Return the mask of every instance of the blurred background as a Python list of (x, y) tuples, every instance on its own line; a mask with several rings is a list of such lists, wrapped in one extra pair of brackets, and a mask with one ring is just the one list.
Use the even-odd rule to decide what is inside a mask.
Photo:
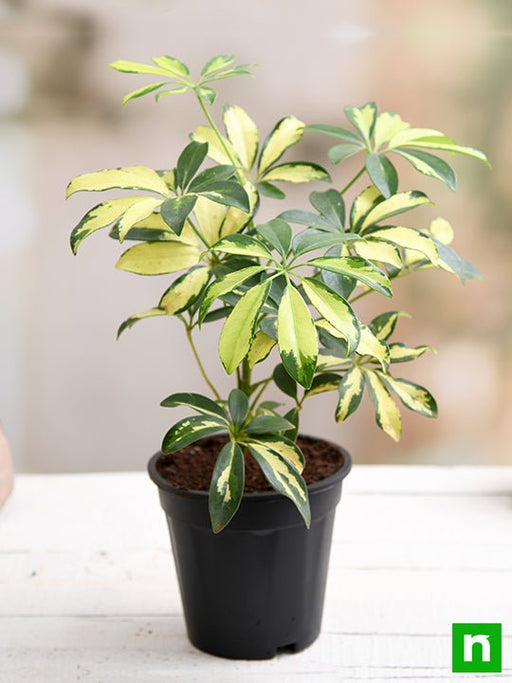
[[(214, 53), (235, 53), (241, 62), (258, 62), (257, 79), (241, 78), (220, 83), (220, 102), (236, 102), (248, 110), (264, 134), (284, 115), (293, 114), (305, 121), (344, 125), (342, 106), (376, 100), (382, 110), (395, 110), (415, 126), (439, 128), (460, 142), (484, 149), (493, 164), (493, 172), (469, 158), (454, 159), (460, 185), (456, 195), (436, 181), (402, 171), (401, 188), (423, 188), (437, 204), (417, 216), (427, 224), (436, 214), (445, 216), (456, 229), (455, 249), (480, 267), (485, 280), (463, 285), (445, 272), (425, 272), (396, 285), (397, 302), (390, 306), (376, 295), (360, 311), (369, 317), (387, 308), (406, 308), (414, 318), (400, 321), (397, 333), (403, 342), (436, 346), (440, 353), (397, 368), (397, 374), (427, 385), (439, 401), (440, 417), (434, 422), (403, 410), (404, 437), (397, 446), (377, 429), (369, 402), (341, 426), (333, 421), (335, 394), (326, 394), (306, 407), (301, 431), (333, 440), (349, 448), (357, 463), (512, 463), (512, 304), (512, 248), (510, 175), (512, 168), (512, 4), (507, 0), (434, 0), (412, 3), (407, 0), (317, 0), (313, 3), (223, 0), (5, 0), (0, 7), (0, 420), (11, 442), (16, 468), (21, 471), (81, 471), (143, 468), (177, 413), (159, 407), (160, 399), (177, 390), (204, 390), (179, 322), (171, 318), (144, 321), (115, 341), (116, 326), (129, 315), (154, 305), (173, 277), (144, 278), (113, 269), (121, 248), (103, 232), (88, 239), (74, 259), (68, 245), (69, 232), (96, 198), (87, 194), (64, 201), (65, 185), (74, 174), (137, 163), (157, 168), (172, 167), (191, 130), (203, 122), (192, 97), (137, 100), (121, 110), (121, 97), (149, 79), (116, 73), (106, 65), (117, 58), (143, 62), (158, 54), (176, 55), (196, 70)], [(227, 391), (231, 384), (214, 357), (220, 327), (212, 325), (198, 342), (218, 384)], [(307, 133), (296, 155), (323, 163), (332, 140)], [(357, 171), (358, 160), (333, 170), (339, 187)], [(289, 194), (289, 199), (305, 209), (312, 186)], [(285, 209), (285, 204), (271, 201), (264, 218)]]

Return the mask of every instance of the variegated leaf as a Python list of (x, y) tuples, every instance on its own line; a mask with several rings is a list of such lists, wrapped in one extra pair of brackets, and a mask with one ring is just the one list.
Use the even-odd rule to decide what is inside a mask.
[(237, 287), (248, 279), (260, 273), (265, 269), (261, 266), (250, 266), (232, 272), (212, 283), (206, 291), (200, 306), (199, 321), (202, 322), (213, 302), (218, 298), (236, 289)]
[(410, 146), (413, 140), (425, 137), (436, 137), (443, 138), (443, 133), (435, 129), (419, 128), (412, 128), (410, 127), (398, 132), (391, 138), (388, 145), (388, 149), (393, 149), (399, 147)]
[(370, 147), (370, 140), (373, 132), (377, 117), (377, 107), (374, 102), (370, 102), (360, 107), (345, 107), (345, 114), (350, 121), (359, 131), (363, 137), (368, 147)]
[(117, 71), (124, 73), (149, 74), (169, 77), (170, 75), (169, 71), (160, 67), (151, 65), (123, 60), (118, 60), (111, 63), (108, 65)]
[(435, 178), (444, 182), (454, 192), (456, 188), (456, 175), (450, 165), (443, 160), (436, 156), (419, 150), (405, 148), (393, 150), (398, 154), (407, 160), (417, 170), (424, 175)]
[(370, 324), (370, 329), (379, 340), (387, 340), (391, 335), (393, 333), (399, 318), (404, 317), (410, 318), (410, 316), (407, 312), (401, 311), (389, 311), (379, 315), (372, 320)]
[(470, 147), (458, 145), (454, 140), (446, 136), (423, 136), (425, 137), (415, 138), (409, 142), (409, 146), (412, 147), (443, 151), (460, 154), (471, 157), (484, 162), (489, 165), (486, 155), (484, 153), (477, 149)]
[(391, 396), (388, 390), (375, 372), (364, 369), (364, 376), (376, 414), (376, 420), (379, 427), (389, 436), (395, 441), (399, 441), (401, 435), (402, 425), (400, 412), (397, 405)]
[(250, 367), (253, 368), (258, 363), (266, 359), (275, 345), (276, 345), (276, 341), (260, 329), (256, 334), (251, 346), (248, 356), (248, 362)]
[(371, 288), (389, 297), (393, 296), (388, 277), (381, 271), (363, 258), (357, 257), (321, 257), (308, 262), (309, 265), (325, 270), (354, 278)]
[(197, 300), (207, 283), (210, 275), (209, 268), (201, 267), (193, 269), (176, 280), (166, 291), (163, 295), (159, 303), (159, 308), (163, 309), (167, 315), (173, 315), (188, 309)]
[(279, 165), (273, 167), (262, 176), (262, 180), (266, 182), (272, 182), (281, 181), (293, 183), (303, 183), (317, 181), (330, 181), (330, 176), (325, 169), (316, 164), (304, 162), (292, 162)]
[(161, 177), (152, 169), (142, 166), (135, 166), (113, 169), (107, 169), (96, 172), (88, 173), (77, 176), (68, 184), (66, 192), (66, 198), (77, 192), (84, 191), (98, 192), (113, 189), (120, 189), (143, 190), (154, 192), (164, 197), (168, 197), (170, 193), (169, 189)]
[(304, 123), (293, 116), (289, 116), (280, 120), (276, 125), (263, 144), (258, 165), (258, 172), (259, 176), (263, 175), (266, 170), (279, 159), (288, 148), (296, 143), (302, 138), (305, 126)]
[(181, 78), (189, 76), (189, 70), (187, 66), (177, 58), (167, 55), (164, 55), (152, 58), (152, 61), (159, 67), (174, 77)]
[(277, 323), (278, 333), (278, 344), (283, 365), (290, 376), (307, 389), (311, 386), (315, 371), (318, 353), (318, 343), (316, 331), (308, 308), (303, 298), (294, 286), (290, 284), (286, 287), (279, 306)]
[(454, 236), (454, 232), (452, 227), (449, 222), (445, 219), (441, 217), (436, 217), (431, 223), (429, 229), (430, 234), (439, 241), (445, 245), (449, 245), (453, 240)]
[(161, 82), (145, 86), (130, 92), (124, 97), (122, 102), (123, 106), (127, 104), (130, 100), (138, 98), (155, 91), (159, 89), (168, 83), (168, 81), (163, 81)]
[(259, 140), (257, 127), (248, 114), (240, 107), (236, 105), (230, 105), (225, 108), (224, 113), (224, 123), (226, 130), (227, 136), (239, 158), (244, 168), (249, 171), (252, 167), (257, 153)]
[(341, 376), (334, 373), (323, 373), (315, 375), (315, 376), (311, 386), (305, 393), (305, 399), (318, 394), (336, 390), (340, 384)]
[(125, 212), (118, 223), (118, 227), (119, 241), (122, 243), (128, 232), (135, 224), (151, 215), (162, 203), (162, 200), (149, 197), (147, 197), (130, 206)]
[[(248, 446), (256, 446), (262, 451), (269, 451), (277, 454), (293, 467), (301, 474), (305, 465), (304, 456), (297, 444), (283, 436), (276, 436), (266, 435), (265, 437), (257, 438), (251, 437), (247, 442)], [(287, 428), (293, 427), (289, 422)]]
[(80, 243), (91, 234), (110, 225), (121, 217), (127, 209), (139, 202), (148, 198), (144, 196), (132, 196), (130, 197), (120, 198), (107, 201), (97, 205), (86, 213), (80, 222), (73, 230), (70, 237), (70, 243), (73, 253), (76, 254)]
[(425, 345), (414, 347), (410, 347), (401, 343), (393, 343), (389, 345), (390, 361), (393, 363), (412, 361), (420, 357), (427, 352), (436, 353), (435, 349), (429, 346)]
[(352, 205), (350, 216), (351, 231), (355, 232), (359, 232), (365, 218), (375, 206), (384, 201), (384, 198), (379, 191), (373, 184), (363, 190), (355, 199)]
[(384, 197), (388, 198), (397, 192), (399, 180), (398, 179), (398, 174), (394, 166), (387, 156), (383, 153), (369, 153), (366, 159), (366, 169), (370, 179)]
[(220, 70), (222, 70), (228, 67), (234, 63), (235, 59), (234, 55), (217, 55), (212, 58), (206, 62), (201, 71), (201, 76), (206, 77)]
[(430, 418), (437, 417), (437, 405), (435, 399), (428, 390), (421, 386), (404, 379), (395, 378), (388, 374), (377, 371), (376, 373), (385, 385), (395, 393), (406, 407), (417, 413)]
[(201, 250), (196, 246), (176, 241), (166, 242), (148, 242), (136, 245), (123, 253), (116, 264), (118, 269), (143, 275), (157, 275), (171, 273), (186, 269), (199, 263), (201, 256)]
[(219, 204), (203, 197), (198, 197), (197, 201), (194, 207), (194, 213), (198, 227), (207, 244), (212, 245), (216, 243), (220, 238), (220, 233), (222, 225), (226, 215), (227, 209), (224, 205)]
[(172, 453), (193, 443), (204, 437), (217, 432), (226, 430), (226, 422), (215, 417), (197, 416), (193, 416), (181, 420), (172, 427), (164, 436), (161, 449), (164, 454)]
[(361, 371), (357, 366), (354, 366), (344, 374), (341, 381), (338, 386), (339, 398), (335, 414), (335, 418), (337, 422), (345, 421), (358, 407), (361, 401), (363, 395), (364, 387), (363, 375)]
[(221, 143), (214, 130), (207, 126), (201, 126), (196, 129), (192, 135), (192, 139), (198, 142), (207, 142), (209, 146), (208, 149), (208, 157), (220, 164), (233, 164), (233, 161), (238, 162), (237, 156), (231, 144), (227, 139), (223, 138)]
[(156, 307), (140, 313), (138, 313), (133, 315), (128, 318), (122, 322), (118, 329), (117, 334), (118, 340), (120, 336), (125, 330), (130, 328), (134, 325), (139, 321), (146, 318), (159, 316), (166, 315), (166, 313), (162, 308)]
[(256, 325), (260, 311), (267, 297), (271, 282), (267, 281), (248, 290), (240, 299), (224, 324), (219, 341), (219, 354), (222, 362), (228, 374), (233, 372), (248, 353), (255, 334)]
[(239, 508), (243, 496), (244, 484), (244, 457), (240, 446), (234, 442), (230, 441), (220, 450), (212, 475), (208, 501), (210, 518), (213, 532), (218, 533), (228, 525)]
[(424, 193), (419, 191), (414, 190), (405, 192), (399, 193), (379, 203), (370, 210), (363, 221), (361, 227), (363, 233), (367, 228), (391, 217), (410, 210), (419, 206), (432, 203)]
[(252, 454), (260, 466), (265, 476), (273, 488), (283, 495), (291, 499), (298, 509), (304, 520), (307, 527), (309, 528), (311, 521), (311, 517), (307, 489), (306, 485), (299, 471), (292, 465), (278, 452), (270, 448), (266, 445), (261, 445), (258, 443), (250, 442), (248, 445)]
[(415, 250), (425, 255), (433, 265), (438, 265), (438, 253), (435, 243), (426, 235), (413, 228), (393, 226), (376, 229), (366, 235), (374, 240), (382, 240), (403, 248)]
[(259, 240), (249, 235), (237, 235), (228, 236), (222, 239), (212, 247), (212, 251), (218, 251), (230, 254), (274, 260), (270, 252), (264, 244)]
[(249, 200), (250, 212), (245, 212), (235, 207), (230, 207), (228, 210), (221, 228), (220, 237), (224, 237), (238, 233), (245, 227), (250, 220), (256, 208), (258, 200), (258, 194), (254, 186), (251, 182), (246, 182), (243, 187)]
[(160, 404), (163, 407), (174, 407), (183, 406), (188, 407), (202, 414), (222, 421), (227, 424), (228, 418), (226, 413), (216, 402), (209, 398), (200, 394), (194, 393), (175, 393), (165, 398)]
[(359, 324), (356, 316), (350, 305), (339, 295), (322, 282), (311, 278), (302, 278), (301, 280), (304, 291), (314, 307), (347, 341), (349, 355), (357, 348), (360, 337)]
[(390, 356), (388, 347), (384, 340), (378, 339), (376, 335), (372, 332), (370, 328), (360, 322), (360, 330), (361, 334), (359, 344), (356, 350), (359, 355), (370, 355), (379, 361), (385, 371), (390, 363)]
[(354, 242), (352, 246), (357, 254), (363, 258), (370, 261), (375, 261), (392, 265), (396, 268), (401, 269), (403, 265), (399, 254), (395, 246), (381, 241), (367, 239), (363, 241)]
[(384, 112), (377, 117), (374, 130), (374, 140), (375, 150), (385, 143), (390, 141), (394, 136), (401, 132), (410, 128), (410, 124), (403, 121), (400, 115), (394, 112)]

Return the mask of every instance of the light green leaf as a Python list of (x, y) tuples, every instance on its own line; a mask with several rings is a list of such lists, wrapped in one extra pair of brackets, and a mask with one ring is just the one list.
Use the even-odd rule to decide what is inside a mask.
[(170, 95), (182, 94), (186, 92), (190, 89), (189, 86), (179, 87), (173, 88), (158, 92), (155, 96), (156, 103), (163, 97)]
[(273, 167), (262, 176), (262, 180), (269, 182), (283, 181), (293, 183), (303, 183), (317, 181), (330, 181), (330, 176), (327, 171), (320, 166), (316, 164), (304, 162), (292, 162), (279, 165)]
[(164, 436), (161, 449), (164, 454), (172, 453), (193, 443), (204, 437), (220, 431), (226, 431), (226, 421), (217, 418), (200, 416), (195, 416), (183, 419), (174, 425)]
[(365, 218), (375, 206), (384, 201), (384, 198), (379, 191), (373, 184), (363, 190), (355, 199), (351, 208), (350, 221), (352, 232), (358, 232)]
[(192, 304), (196, 302), (207, 283), (210, 275), (209, 268), (198, 267), (193, 269), (176, 280), (166, 291), (163, 295), (159, 303), (159, 308), (163, 309), (167, 315), (173, 315), (188, 309)]
[(401, 435), (402, 425), (400, 413), (398, 407), (386, 387), (379, 378), (376, 373), (372, 371), (364, 370), (364, 376), (376, 414), (376, 420), (379, 427), (389, 436), (395, 441), (399, 441)]
[(372, 320), (370, 324), (370, 329), (379, 340), (387, 340), (392, 334), (400, 317), (405, 317), (410, 318), (410, 316), (407, 312), (401, 311), (389, 311), (379, 315)]
[(377, 149), (383, 144), (390, 141), (394, 136), (401, 132), (410, 128), (410, 124), (403, 121), (399, 114), (392, 112), (384, 112), (378, 116), (374, 130), (374, 141), (375, 149)]
[(254, 186), (250, 182), (246, 182), (243, 187), (249, 200), (249, 204), (250, 210), (246, 212), (234, 207), (229, 208), (222, 226), (220, 236), (223, 237), (235, 234), (241, 231), (247, 224), (253, 215), (258, 199), (258, 194)]
[(191, 408), (204, 415), (218, 419), (226, 423), (228, 422), (227, 414), (216, 402), (209, 398), (200, 394), (194, 393), (174, 393), (164, 399), (160, 404), (163, 407), (174, 407), (183, 406)]
[(347, 144), (342, 144), (336, 145), (329, 149), (328, 154), (329, 159), (332, 164), (336, 165), (362, 151), (365, 148), (359, 144), (345, 143)]
[(448, 163), (434, 155), (418, 150), (403, 148), (394, 151), (411, 163), (414, 168), (424, 175), (435, 178), (442, 181), (454, 192), (456, 188), (456, 176), (454, 171)]
[(122, 243), (128, 232), (135, 224), (151, 215), (162, 203), (162, 199), (158, 199), (147, 197), (131, 205), (125, 212), (119, 221), (118, 226), (119, 241)]
[(258, 168), (259, 176), (263, 175), (266, 170), (280, 158), (289, 147), (295, 144), (302, 138), (305, 126), (304, 123), (293, 116), (289, 116), (280, 120), (276, 125), (263, 144), (259, 159)]
[(122, 102), (123, 106), (127, 104), (128, 101), (138, 98), (155, 91), (167, 84), (167, 80), (159, 83), (149, 85), (135, 90), (130, 92), (124, 97)]
[(438, 256), (438, 261), (437, 265), (447, 271), (457, 275), (464, 284), (467, 279), (481, 279), (481, 275), (478, 269), (471, 263), (462, 257), (449, 246), (432, 237), (437, 248)]
[(165, 69), (151, 65), (123, 60), (117, 60), (108, 65), (117, 71), (125, 73), (148, 74), (159, 75), (169, 77), (169, 72)]
[(116, 264), (118, 269), (143, 275), (157, 275), (171, 273), (186, 269), (200, 262), (201, 250), (196, 246), (176, 241), (167, 242), (148, 242), (136, 245), (123, 253)]
[(395, 195), (379, 203), (370, 210), (361, 225), (361, 232), (369, 227), (393, 216), (410, 210), (419, 206), (432, 203), (424, 193), (419, 191), (407, 191)]
[(310, 387), (313, 380), (318, 354), (318, 344), (316, 331), (308, 308), (303, 298), (294, 286), (290, 284), (285, 289), (279, 306), (277, 323), (278, 331), (278, 341), (282, 362), (286, 370), (294, 380), (306, 388)]
[(393, 295), (387, 276), (381, 271), (370, 263), (359, 257), (321, 257), (316, 259), (311, 260), (308, 264), (315, 267), (350, 277), (354, 278), (371, 288), (389, 297)]
[(348, 142), (358, 144), (360, 148), (364, 148), (364, 145), (358, 136), (351, 131), (344, 128), (326, 124), (310, 124), (306, 126), (306, 130), (311, 130), (336, 137), (337, 137)]
[(234, 63), (235, 59), (234, 55), (217, 55), (212, 58), (206, 62), (201, 72), (201, 76), (204, 77), (208, 76), (222, 69), (224, 69)]
[(292, 465), (277, 451), (272, 448), (272, 444), (257, 442), (249, 442), (248, 445), (251, 453), (257, 461), (261, 468), (265, 476), (274, 489), (285, 496), (291, 499), (298, 509), (304, 520), (307, 527), (309, 528), (311, 521), (311, 517), (307, 489), (305, 482), (297, 469)]
[(338, 388), (341, 380), (341, 376), (333, 373), (323, 373), (315, 375), (315, 376), (311, 386), (305, 393), (305, 399), (315, 395), (335, 390)]
[(390, 359), (391, 363), (404, 362), (415, 360), (427, 352), (435, 353), (435, 349), (429, 346), (423, 345), (424, 346), (410, 347), (401, 343), (393, 343), (389, 345)]
[(235, 442), (229, 442), (220, 450), (212, 475), (208, 501), (210, 518), (213, 532), (218, 533), (226, 527), (236, 513), (242, 500), (244, 487), (244, 457), (241, 449)]
[(146, 318), (159, 316), (166, 315), (165, 311), (157, 307), (140, 313), (135, 314), (131, 316), (122, 322), (118, 329), (117, 334), (117, 340), (120, 336), (125, 330), (130, 328), (134, 325), (139, 321)]
[(338, 387), (339, 394), (339, 398), (336, 410), (335, 417), (337, 422), (345, 421), (358, 407), (362, 399), (364, 387), (363, 376), (362, 371), (356, 366), (354, 366), (345, 373)]
[(277, 342), (260, 329), (256, 334), (250, 349), (248, 356), (248, 362), (250, 367), (253, 368), (258, 363), (266, 359)]
[(258, 148), (259, 137), (257, 128), (255, 124), (248, 114), (240, 107), (236, 105), (230, 105), (225, 108), (224, 113), (224, 123), (226, 130), (227, 136), (242, 163), (243, 167), (247, 170), (251, 169), (255, 160)]
[(390, 358), (389, 350), (387, 344), (376, 336), (371, 330), (371, 329), (362, 323), (360, 323), (360, 329), (361, 335), (359, 344), (356, 350), (359, 355), (369, 355), (377, 359), (381, 364), (383, 369), (386, 370), (389, 364)]
[(268, 244), (279, 252), (282, 256), (286, 256), (290, 250), (292, 237), (292, 231), (288, 223), (280, 218), (276, 218), (266, 223), (256, 226), (256, 231)]
[(228, 375), (232, 373), (248, 353), (255, 334), (258, 317), (262, 306), (267, 297), (271, 282), (267, 281), (248, 290), (240, 299), (224, 324), (219, 341), (219, 355)]
[(181, 78), (189, 76), (189, 69), (185, 64), (176, 58), (166, 55), (155, 57), (151, 59), (156, 65), (175, 77)]
[(234, 290), (249, 278), (253, 277), (265, 269), (261, 266), (249, 266), (229, 273), (211, 284), (206, 291), (200, 306), (199, 321), (202, 323), (213, 302), (218, 298)]
[(312, 304), (323, 317), (339, 332), (343, 335), (347, 342), (349, 354), (353, 352), (358, 346), (360, 338), (360, 333), (358, 320), (351, 306), (339, 295), (322, 282), (311, 278), (301, 278), (303, 289)]
[(404, 379), (395, 378), (390, 375), (376, 371), (376, 373), (384, 384), (395, 393), (407, 408), (426, 417), (437, 417), (437, 405), (435, 399), (428, 390), (421, 386)]
[(302, 255), (314, 251), (327, 248), (335, 245), (339, 245), (358, 240), (360, 244), (360, 237), (355, 233), (327, 232), (310, 228), (302, 232), (295, 235), (293, 242), (295, 256)]
[(337, 231), (343, 231), (345, 219), (345, 206), (343, 198), (340, 192), (334, 189), (330, 189), (323, 192), (314, 191), (309, 195), (309, 199), (313, 207), (320, 213), (322, 217), (327, 223), (329, 227)]
[(370, 178), (381, 194), (387, 198), (396, 193), (398, 188), (398, 175), (394, 166), (385, 154), (381, 153), (370, 153), (366, 159), (366, 169)]
[(452, 227), (449, 222), (445, 219), (441, 217), (437, 217), (432, 221), (430, 225), (429, 230), (432, 236), (445, 245), (449, 245), (453, 240), (454, 236), (454, 232)]
[(161, 207), (161, 216), (167, 224), (177, 235), (181, 234), (184, 225), (187, 218), (194, 208), (197, 198), (195, 195), (184, 195), (183, 196), (170, 198), (164, 201)]
[(76, 177), (68, 184), (66, 192), (66, 198), (77, 192), (84, 191), (98, 192), (113, 189), (120, 189), (143, 190), (154, 192), (164, 197), (168, 197), (170, 193), (169, 189), (161, 177), (152, 169), (142, 166), (135, 166), (113, 169), (107, 169), (96, 172), (83, 174)]
[(370, 102), (360, 107), (345, 107), (345, 114), (350, 121), (359, 131), (369, 147), (377, 116), (377, 107), (374, 102)]
[(255, 238), (245, 234), (243, 235), (231, 235), (222, 239), (212, 247), (212, 251), (218, 251), (231, 254), (253, 257), (268, 259), (272, 258), (271, 253), (263, 243)]
[(401, 247), (418, 251), (425, 255), (433, 265), (438, 265), (438, 253), (436, 245), (431, 238), (415, 229), (406, 227), (394, 227), (389, 227), (379, 228), (366, 235), (374, 240), (382, 240)]
[[(216, 91), (209, 87), (202, 86), (196, 90), (197, 93), (201, 99), (206, 100), (209, 105), (212, 106), (216, 99), (217, 95)], [(210, 80), (214, 80), (213, 78)]]
[(352, 245), (358, 256), (370, 261), (375, 261), (392, 265), (397, 269), (401, 269), (403, 265), (396, 247), (388, 243), (370, 239), (366, 239), (365, 241), (354, 242)]
[(221, 143), (214, 130), (206, 126), (201, 126), (196, 129), (192, 135), (192, 139), (198, 142), (208, 143), (208, 157), (220, 164), (227, 165), (239, 161), (235, 152), (231, 144), (227, 139), (223, 138)]

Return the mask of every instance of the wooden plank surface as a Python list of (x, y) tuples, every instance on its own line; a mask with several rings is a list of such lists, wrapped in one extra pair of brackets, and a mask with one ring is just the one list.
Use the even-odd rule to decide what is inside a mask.
[[(271, 681), (393, 681), (504, 680), (512, 675), (512, 468), (370, 466), (354, 468), (345, 485), (335, 527), (322, 636), (311, 648), (297, 655), (284, 654), (269, 662), (231, 662), (201, 654), (187, 643), (164, 517), (159, 507), (156, 489), (143, 473), (68, 475), (27, 475), (19, 477), (14, 496), (0, 515), (0, 682), (65, 683), (76, 680), (97, 683), (176, 681)], [(451, 622), (502, 622), (504, 631), (503, 674), (451, 674)]]

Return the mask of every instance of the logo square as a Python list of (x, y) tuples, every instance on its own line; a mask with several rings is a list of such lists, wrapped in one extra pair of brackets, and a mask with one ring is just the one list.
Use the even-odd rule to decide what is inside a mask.
[(473, 673), (480, 672), (502, 673), (502, 625), (498, 623), (453, 623), (452, 628), (452, 672), (457, 673), (469, 672)]

